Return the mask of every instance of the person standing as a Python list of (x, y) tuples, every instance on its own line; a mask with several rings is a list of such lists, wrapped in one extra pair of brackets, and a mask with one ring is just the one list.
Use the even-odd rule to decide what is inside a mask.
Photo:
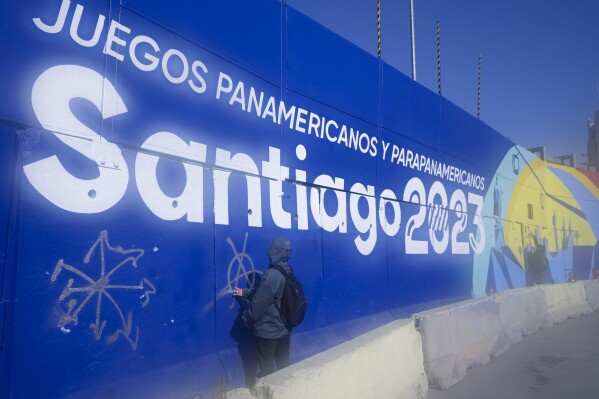
[(290, 330), (286, 326), (281, 316), (281, 300), (285, 291), (286, 277), (274, 267), (278, 266), (288, 274), (292, 271), (288, 263), (291, 252), (291, 242), (284, 238), (276, 238), (271, 244), (268, 251), (269, 259), (269, 269), (263, 274), (260, 286), (256, 289), (247, 289), (235, 288), (232, 295), (247, 298), (253, 296), (249, 308), (245, 310), (242, 316), (246, 325), (252, 327), (257, 343), (258, 362), (260, 369), (258, 376), (262, 377), (288, 366), (290, 362)]
[(534, 242), (536, 246), (534, 252), (530, 256), (530, 263), (532, 271), (532, 275), (533, 283), (536, 285), (542, 284), (546, 282), (546, 276), (549, 264), (546, 252), (546, 247), (543, 241), (543, 244), (539, 243), (539, 239), (534, 235), (533, 236)]

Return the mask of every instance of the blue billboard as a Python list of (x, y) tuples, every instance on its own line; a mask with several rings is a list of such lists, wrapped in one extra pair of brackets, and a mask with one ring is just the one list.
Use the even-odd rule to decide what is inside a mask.
[(589, 277), (597, 264), (599, 180), (596, 175), (544, 163), (459, 108), (281, 2), (275, 0), (206, 2), (137, 0), (33, 0), (16, 4), (0, 1), (0, 52), (6, 55), (0, 69), (0, 150), (2, 165), (0, 204), (0, 323), (0, 398), (208, 397), (248, 383), (255, 375), (253, 338), (238, 317), (245, 305), (231, 295), (234, 288), (255, 287), (268, 264), (267, 245), (281, 235), (292, 242), (291, 262), (310, 303), (304, 323), (292, 333), (292, 361), (300, 360), (419, 308), (530, 284), (528, 257), (543, 243), (551, 265), (544, 278), (554, 282)]

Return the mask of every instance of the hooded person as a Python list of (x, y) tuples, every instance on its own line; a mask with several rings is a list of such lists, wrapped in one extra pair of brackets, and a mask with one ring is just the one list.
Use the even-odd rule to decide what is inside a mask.
[(548, 266), (548, 260), (546, 254), (546, 247), (543, 245), (538, 245), (535, 250), (532, 254), (530, 260), (532, 272), (532, 276), (534, 284), (544, 284)]
[(541, 284), (545, 282), (548, 268), (549, 264), (546, 252), (546, 246), (542, 242), (540, 243), (538, 238), (534, 234), (533, 236), (535, 246), (535, 250), (530, 255), (529, 261), (531, 268), (532, 279), (534, 284)]
[(245, 324), (252, 327), (257, 343), (258, 361), (260, 369), (259, 377), (264, 376), (289, 365), (290, 332), (283, 321), (280, 314), (281, 300), (283, 296), (286, 282), (285, 276), (273, 266), (279, 266), (289, 274), (290, 270), (288, 262), (291, 251), (290, 241), (284, 238), (276, 238), (271, 244), (268, 251), (269, 259), (269, 268), (263, 274), (260, 285), (256, 290), (235, 288), (233, 295), (247, 298), (253, 297), (249, 307), (243, 314)]

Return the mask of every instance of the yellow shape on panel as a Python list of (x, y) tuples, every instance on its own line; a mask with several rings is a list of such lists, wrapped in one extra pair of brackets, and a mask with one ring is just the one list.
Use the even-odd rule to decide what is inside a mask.
[[(534, 247), (534, 241), (533, 237), (538, 229), (541, 240), (547, 238), (549, 252), (558, 252), (562, 250), (565, 237), (572, 235), (575, 245), (594, 245), (597, 241), (588, 221), (581, 217), (581, 209), (577, 201), (562, 181), (548, 168), (546, 163), (537, 158), (529, 162), (529, 167), (523, 169), (517, 181), (510, 199), (506, 214), (506, 222), (504, 228), (504, 240), (517, 258), (521, 266), (524, 266), (523, 249), (529, 244)], [(594, 195), (599, 195), (599, 190), (579, 172), (573, 176), (590, 188)], [(566, 168), (569, 173), (576, 169)]]

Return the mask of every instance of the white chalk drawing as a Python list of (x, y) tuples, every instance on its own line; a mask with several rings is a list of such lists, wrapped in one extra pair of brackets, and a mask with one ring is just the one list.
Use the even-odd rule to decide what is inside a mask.
[[(238, 252), (232, 239), (228, 236), (227, 241), (233, 251), (234, 255), (229, 263), (227, 271), (227, 285), (217, 294), (217, 300), (228, 294), (232, 293), (234, 289), (239, 287), (239, 282), (245, 279), (247, 286), (243, 288), (253, 289), (256, 281), (256, 274), (261, 274), (262, 272), (254, 268), (254, 264), (252, 259), (246, 252), (248, 234), (246, 231), (243, 246), (241, 252)], [(235, 300), (234, 297), (228, 309), (233, 309), (235, 304)], [(249, 265), (245, 266), (244, 261), (248, 261)], [(234, 265), (238, 265), (235, 270)]]
[[(132, 310), (128, 312), (126, 318), (121, 308), (109, 291), (116, 290), (138, 290), (143, 291), (141, 307), (145, 308), (150, 300), (150, 295), (156, 294), (156, 287), (145, 277), (136, 285), (130, 285), (110, 284), (110, 279), (118, 270), (127, 265), (137, 268), (139, 259), (144, 255), (144, 250), (135, 248), (131, 249), (124, 249), (120, 246), (111, 246), (108, 240), (107, 231), (103, 230), (86, 255), (83, 262), (87, 265), (96, 250), (100, 251), (101, 268), (99, 277), (95, 280), (77, 267), (65, 263), (63, 259), (58, 260), (50, 281), (55, 282), (63, 270), (70, 272), (76, 278), (69, 278), (67, 283), (58, 300), (60, 303), (74, 293), (86, 293), (85, 297), (79, 304), (77, 299), (72, 298), (68, 301), (66, 313), (59, 319), (57, 327), (64, 331), (69, 324), (77, 325), (80, 313), (92, 299), (96, 296), (95, 322), (90, 323), (90, 327), (93, 331), (97, 341), (101, 339), (107, 321), (102, 319), (102, 301), (104, 297), (113, 305), (120, 318), (123, 328), (118, 328), (108, 339), (108, 343), (114, 343), (121, 335), (131, 346), (136, 351), (139, 335), (139, 326), (135, 326), (135, 336), (132, 338), (133, 326)], [(106, 272), (106, 250), (124, 256), (110, 271)], [(74, 286), (77, 277), (83, 286)]]
[[(203, 306), (202, 313), (205, 314), (211, 310), (215, 304), (215, 301), (233, 293), (234, 289), (239, 287), (239, 282), (245, 280), (247, 284), (245, 288), (250, 289), (254, 288), (256, 281), (256, 274), (262, 274), (260, 270), (255, 270), (253, 260), (246, 252), (248, 234), (246, 231), (243, 246), (241, 252), (238, 252), (232, 239), (229, 236), (226, 241), (230, 245), (234, 255), (229, 264), (227, 270), (227, 285), (216, 294), (216, 298)], [(235, 304), (235, 298), (233, 298), (231, 303), (228, 308), (230, 310), (234, 308)], [(248, 266), (244, 265), (244, 261), (249, 262)], [(234, 265), (238, 265), (234, 271)]]

